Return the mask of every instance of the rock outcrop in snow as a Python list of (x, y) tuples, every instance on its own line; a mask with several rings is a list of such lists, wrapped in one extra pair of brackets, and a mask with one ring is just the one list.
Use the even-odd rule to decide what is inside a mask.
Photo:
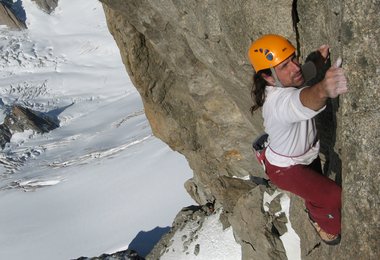
[(27, 130), (31, 130), (37, 133), (45, 133), (55, 129), (55, 128), (59, 127), (59, 122), (56, 118), (49, 116), (45, 113), (39, 112), (19, 105), (15, 105), (10, 109), (10, 113), (4, 118), (4, 123), (0, 125), (0, 142), (1, 148), (5, 148), (4, 147), (8, 141), (9, 142), (13, 133), (18, 132), (23, 132)]
[(122, 251), (111, 254), (102, 254), (101, 256), (95, 257), (81, 257), (75, 260), (144, 260), (146, 259), (140, 256), (139, 256), (137, 252), (133, 250), (124, 250), (126, 251)]
[(19, 19), (17, 17), (11, 9), (4, 3), (0, 2), (0, 25), (4, 25), (8, 27), (9, 28), (18, 30), (25, 29), (26, 27), (25, 23)]
[[(309, 223), (301, 200), (291, 195), (291, 221), (301, 240), (302, 258), (374, 259), (379, 255), (378, 232), (380, 170), (378, 161), (379, 151), (379, 89), (377, 85), (380, 80), (379, 63), (379, 22), (378, 15), (380, 8), (378, 1), (343, 1), (339, 0), (321, 1), (280, 0), (275, 3), (263, 0), (205, 1), (137, 0), (130, 1), (114, 0), (102, 0), (110, 30), (119, 46), (122, 57), (131, 78), (143, 99), (145, 111), (155, 135), (163, 140), (173, 149), (185, 155), (194, 171), (194, 178), (186, 184), (187, 190), (200, 205), (214, 200), (216, 207), (223, 207), (222, 218), (233, 228), (236, 238), (242, 245), (243, 258), (247, 259), (258, 250), (257, 243), (264, 243), (256, 237), (277, 236), (266, 232), (265, 226), (249, 225), (244, 223), (257, 223), (263, 213), (257, 197), (263, 194), (249, 188), (249, 180), (237, 184), (234, 177), (245, 177), (252, 175), (266, 177), (251, 153), (251, 141), (263, 131), (261, 115), (256, 112), (252, 118), (248, 110), (251, 104), (249, 89), (252, 82), (252, 69), (246, 56), (247, 50), (252, 40), (265, 33), (278, 33), (290, 38), (297, 47), (302, 60), (312, 51), (326, 42), (331, 46), (332, 60), (342, 55), (351, 93), (329, 102), (327, 109), (317, 120), (322, 144), (322, 155), (327, 173), (343, 186), (343, 237), (340, 247), (329, 247), (321, 243)], [(274, 243), (261, 247), (263, 259), (273, 259)]]
[(50, 13), (54, 11), (58, 4), (58, 1), (60, 0), (31, 0), (35, 2), (36, 2), (39, 7), (46, 12), (50, 14)]
[[(19, 30), (28, 28), (25, 23), (26, 18), (24, 9), (23, 11), (22, 1), (2, 0), (0, 3), (0, 25), (4, 25), (11, 29)], [(59, 0), (31, 0), (34, 2), (45, 12), (49, 14), (53, 12), (58, 5)]]

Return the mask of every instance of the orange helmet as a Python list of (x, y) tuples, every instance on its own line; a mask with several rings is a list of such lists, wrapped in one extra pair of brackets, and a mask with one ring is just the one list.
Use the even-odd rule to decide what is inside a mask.
[(281, 36), (277, 35), (269, 34), (270, 35), (265, 35), (253, 42), (248, 52), (249, 59), (255, 70), (257, 72), (264, 69), (272, 68), (279, 64), (286, 59), (292, 55), (296, 50), (294, 46), (285, 38)]

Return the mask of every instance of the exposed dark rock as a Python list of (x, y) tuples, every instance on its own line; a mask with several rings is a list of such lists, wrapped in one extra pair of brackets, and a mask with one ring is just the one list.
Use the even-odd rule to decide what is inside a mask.
[(59, 127), (59, 123), (58, 119), (51, 117), (44, 113), (39, 112), (19, 105), (15, 105), (11, 108), (11, 112), (5, 117), (4, 122), (0, 127), (0, 143), (2, 150), (6, 144), (11, 140), (12, 132), (22, 132), (26, 130), (32, 130), (38, 133), (45, 133), (55, 129), (55, 128)]
[(58, 1), (60, 0), (31, 0), (35, 2), (36, 2), (37, 5), (43, 10), (47, 13), (49, 14), (53, 12), (58, 5)]
[(265, 214), (263, 208), (263, 193), (266, 189), (257, 187), (239, 198), (233, 211), (233, 213), (229, 218), (231, 225), (233, 226), (235, 237), (242, 247), (242, 259), (287, 259), (285, 253), (282, 243), (279, 238), (279, 235), (277, 231), (273, 229), (273, 219), (269, 214)]
[(26, 130), (32, 130), (38, 133), (43, 133), (48, 132), (58, 127), (59, 127), (59, 123), (55, 120), (47, 116), (43, 113), (38, 112), (31, 109), (27, 108), (17, 105), (13, 106), (13, 107), (10, 115), (6, 116), (4, 123), (11, 131), (16, 132), (22, 132)]
[[(10, 28), (19, 30), (27, 28), (26, 23), (26, 14), (23, 8), (21, 0), (16, 1), (8, 0), (0, 0), (0, 25), (5, 25)], [(49, 14), (54, 11), (58, 4), (58, 0), (32, 0), (44, 11)]]
[(139, 256), (137, 252), (133, 250), (126, 250), (124, 251), (119, 252), (112, 254), (104, 254), (100, 256), (96, 257), (81, 257), (76, 260), (145, 260), (145, 258)]
[(25, 19), (24, 21), (22, 17), (18, 17), (16, 11), (17, 10), (12, 10), (12, 6), (7, 4), (7, 2), (0, 2), (0, 25), (6, 25), (8, 28), (17, 30), (26, 29)]
[(7, 126), (2, 124), (1, 126), (0, 124), (0, 145), (2, 149), (5, 147), (6, 143), (10, 142), (12, 134)]
[[(272, 228), (282, 233), (280, 219), (266, 228), (250, 229), (250, 225), (266, 224), (266, 219), (262, 218), (260, 194), (257, 187), (248, 192), (237, 192), (236, 183), (227, 178), (252, 175), (266, 177), (251, 151), (251, 141), (263, 131), (260, 111), (250, 116), (249, 109), (251, 104), (249, 89), (252, 82), (252, 69), (247, 58), (247, 50), (252, 40), (265, 33), (277, 33), (286, 36), (296, 45), (302, 60), (319, 46), (326, 43), (331, 46), (331, 60), (342, 56), (349, 83), (350, 93), (328, 102), (327, 109), (317, 118), (326, 173), (343, 186), (343, 237), (339, 247), (330, 247), (322, 244), (308, 221), (302, 200), (289, 193), (292, 202), (290, 220), (301, 239), (302, 257), (312, 259), (376, 259), (380, 254), (377, 239), (380, 235), (379, 220), (379, 195), (378, 188), (380, 184), (379, 105), (380, 60), (379, 51), (380, 6), (378, 1), (330, 0), (281, 0), (277, 1), (247, 0), (174, 1), (170, 0), (102, 0), (109, 28), (119, 47), (123, 61), (132, 80), (142, 97), (146, 113), (155, 135), (163, 140), (173, 149), (185, 155), (195, 175), (185, 186), (191, 195), (200, 205), (216, 200), (216, 204), (228, 207), (228, 220), (242, 246), (243, 259), (278, 259), (285, 259), (280, 241)], [(265, 250), (255, 252), (260, 246)]]
[(194, 255), (197, 256), (199, 254), (200, 250), (200, 244), (196, 244), (194, 251)]

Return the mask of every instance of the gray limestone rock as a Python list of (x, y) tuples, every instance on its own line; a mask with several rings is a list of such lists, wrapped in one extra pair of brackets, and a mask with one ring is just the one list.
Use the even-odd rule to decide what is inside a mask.
[(233, 227), (236, 240), (242, 245), (242, 255), (243, 259), (287, 259), (282, 243), (273, 228), (273, 220), (269, 215), (264, 213), (263, 206), (263, 194), (264, 190), (257, 187), (239, 198), (233, 211), (233, 214), (228, 218)]
[(6, 144), (6, 143), (10, 142), (12, 134), (9, 129), (6, 125), (2, 124), (1, 126), (0, 124), (0, 146), (3, 150)]
[(330, 109), (319, 123), (324, 126), (323, 131), (319, 131), (322, 135), (327, 152), (325, 156), (331, 161), (329, 169), (342, 185), (343, 191), (343, 198), (342, 227), (343, 231), (341, 245), (335, 249), (327, 248), (320, 256), (329, 255), (344, 259), (377, 259), (380, 255), (380, 247), (377, 241), (380, 234), (379, 216), (380, 204), (379, 186), (380, 182), (380, 165), (378, 161), (380, 154), (380, 145), (379, 124), (380, 120), (379, 103), (380, 93), (378, 85), (380, 81), (380, 56), (378, 55), (380, 42), (380, 21), (377, 16), (380, 11), (380, 2), (368, 0), (360, 1), (342, 1), (338, 0), (320, 1), (298, 1), (298, 12), (300, 16), (299, 32), (300, 44), (305, 49), (305, 53), (315, 46), (325, 43), (329, 43), (331, 47), (331, 54), (333, 62), (340, 55), (343, 59), (343, 64), (348, 80), (349, 93), (331, 101)]

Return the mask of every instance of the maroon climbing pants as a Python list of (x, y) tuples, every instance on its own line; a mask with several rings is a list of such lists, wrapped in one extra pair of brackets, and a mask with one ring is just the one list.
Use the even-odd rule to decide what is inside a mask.
[(281, 189), (291, 192), (299, 196), (305, 200), (305, 204), (311, 218), (318, 223), (321, 228), (328, 233), (333, 235), (340, 234), (341, 230), (341, 187), (339, 186), (332, 180), (322, 174), (320, 159), (318, 157), (311, 165), (296, 165), (288, 167), (280, 167), (272, 165), (267, 161), (265, 160), (266, 172), (271, 182)]

